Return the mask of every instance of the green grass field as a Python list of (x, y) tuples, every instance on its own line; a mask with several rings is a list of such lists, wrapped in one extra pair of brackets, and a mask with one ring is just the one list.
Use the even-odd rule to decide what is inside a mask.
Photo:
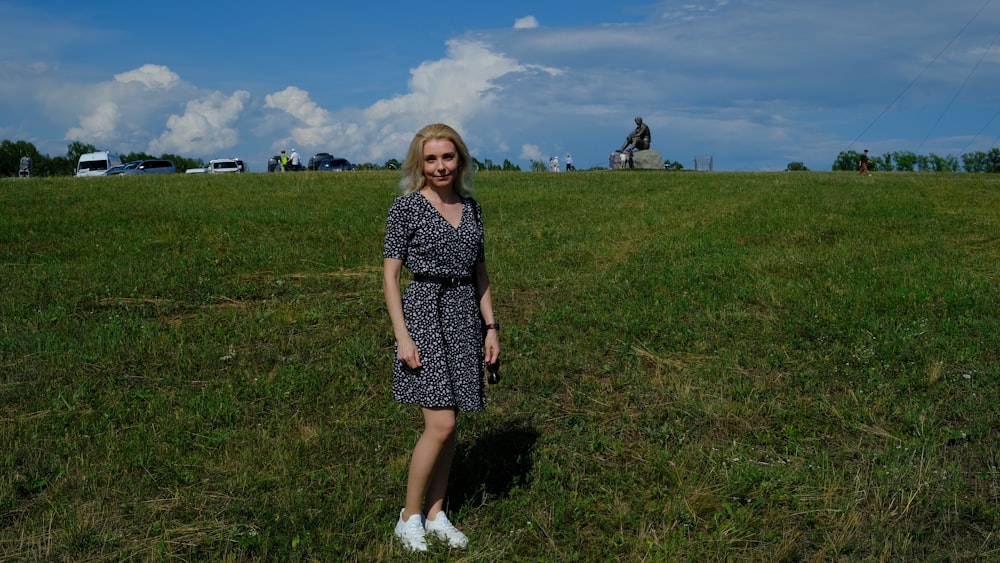
[[(503, 381), (490, 389), (488, 410), (462, 416), (448, 513), (472, 540), (467, 553), (438, 546), (422, 560), (497, 561), (721, 561), (980, 561), (1000, 558), (1000, 178), (994, 175), (628, 172), (482, 173), (477, 178), (504, 357)], [(393, 338), (380, 287), (384, 216), (397, 191), (395, 173), (362, 173), (0, 180), (0, 561), (365, 561), (407, 559), (391, 532), (402, 503), (409, 453), (421, 428), (418, 410), (393, 402), (389, 390)]]

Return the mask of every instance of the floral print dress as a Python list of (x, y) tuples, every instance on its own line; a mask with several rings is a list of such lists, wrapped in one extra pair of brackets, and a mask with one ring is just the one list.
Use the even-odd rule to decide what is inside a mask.
[[(406, 326), (419, 351), (422, 366), (413, 370), (397, 358), (393, 367), (392, 392), (396, 401), (428, 407), (449, 407), (464, 411), (476, 411), (485, 408), (485, 386), (482, 368), (483, 337), (476, 288), (472, 283), (454, 286), (447, 284), (414, 281), (407, 286), (402, 299)], [(485, 261), (480, 205), (471, 198), (463, 198), (462, 218), (458, 228), (453, 227), (418, 190), (396, 198), (388, 213), (383, 257), (402, 260), (404, 266), (414, 274), (450, 278), (474, 277), (476, 263)]]

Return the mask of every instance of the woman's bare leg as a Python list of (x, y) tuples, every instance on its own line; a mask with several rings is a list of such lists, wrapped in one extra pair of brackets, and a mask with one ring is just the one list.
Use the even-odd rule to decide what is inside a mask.
[(425, 428), (414, 449), (409, 469), (405, 506), (403, 514), (404, 520), (425, 510), (425, 515), (433, 518), (442, 508), (456, 445), (454, 432), (456, 420), (456, 411), (450, 408), (422, 408), (425, 424)]

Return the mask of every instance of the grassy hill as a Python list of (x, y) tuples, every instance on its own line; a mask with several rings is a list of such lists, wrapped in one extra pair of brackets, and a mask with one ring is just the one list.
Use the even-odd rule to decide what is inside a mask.
[[(427, 560), (982, 560), (1000, 557), (1000, 356), (1000, 177), (962, 174), (690, 173), (603, 171), (574, 173), (481, 173), (477, 178), (503, 350), (503, 381), (489, 390), (489, 409), (461, 417), (449, 513), (472, 540), (468, 553), (437, 548)], [(44, 179), (0, 183), (0, 560), (387, 560), (407, 557), (391, 534), (403, 497), (408, 456), (421, 427), (417, 409), (394, 403), (389, 392), (393, 339), (380, 288), (384, 215), (396, 193), (392, 172)]]

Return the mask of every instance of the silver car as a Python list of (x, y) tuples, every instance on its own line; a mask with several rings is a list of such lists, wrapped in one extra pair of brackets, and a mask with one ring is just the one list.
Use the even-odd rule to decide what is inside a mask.
[(136, 166), (122, 170), (121, 175), (154, 174), (171, 174), (176, 173), (176, 167), (170, 160), (152, 159), (140, 161)]

